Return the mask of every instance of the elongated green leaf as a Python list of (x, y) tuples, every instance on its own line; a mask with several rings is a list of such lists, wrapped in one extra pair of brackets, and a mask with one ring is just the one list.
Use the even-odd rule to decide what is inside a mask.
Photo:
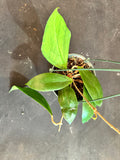
[(50, 91), (59, 90), (67, 86), (72, 83), (72, 79), (64, 75), (59, 74), (55, 73), (42, 73), (44, 74), (40, 74), (34, 77), (29, 81), (25, 84), (28, 86), (33, 89), (40, 91)]
[[(89, 121), (87, 120), (89, 120), (93, 117), (94, 113), (90, 106), (86, 103), (83, 103), (82, 106), (82, 123), (85, 123)], [(86, 98), (88, 101), (92, 100), (92, 99), (89, 94), (84, 85), (83, 90), (83, 94)], [(95, 107), (96, 107), (96, 104), (93, 102), (89, 102)]]
[[(81, 69), (79, 72), (83, 81), (84, 84), (86, 88), (92, 99), (96, 99), (104, 97), (103, 96), (102, 88), (97, 78), (94, 74), (89, 71), (85, 70), (82, 71)], [(103, 105), (102, 104), (102, 100), (98, 100), (100, 101), (95, 101), (95, 104), (99, 106)]]
[(67, 27), (63, 18), (58, 12), (58, 8), (56, 8), (51, 15), (48, 20), (46, 25), (43, 37), (42, 45), (41, 49), (44, 56), (51, 64), (59, 68), (67, 68), (68, 55), (69, 51), (69, 46), (71, 35), (71, 33)]
[(11, 93), (11, 91), (19, 89), (21, 91), (32, 98), (33, 99), (44, 107), (50, 114), (51, 116), (52, 114), (52, 112), (50, 107), (48, 103), (44, 97), (38, 92), (30, 88), (24, 88), (16, 86), (13, 86), (10, 91)]
[(68, 86), (68, 87), (65, 88), (59, 91), (58, 92), (58, 99), (61, 109), (64, 119), (70, 124), (72, 123), (76, 116), (78, 107), (78, 103), (74, 90)]

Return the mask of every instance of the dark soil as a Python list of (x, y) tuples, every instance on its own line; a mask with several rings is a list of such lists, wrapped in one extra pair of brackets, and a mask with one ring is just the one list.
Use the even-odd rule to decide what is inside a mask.
[[(80, 91), (83, 93), (83, 82), (79, 73), (79, 71), (75, 70), (77, 71), (71, 71), (73, 72), (69, 71), (55, 71), (55, 73), (57, 73), (65, 75), (69, 77), (70, 77), (72, 76), (75, 82), (75, 83)], [(72, 57), (68, 59), (68, 63), (67, 68), (70, 69), (72, 68), (77, 69), (76, 65), (77, 66), (80, 66), (84, 68), (89, 68), (89, 66), (86, 62), (85, 64), (84, 61), (80, 58), (76, 57)], [(69, 85), (73, 88), (76, 94), (78, 101), (79, 101), (83, 99), (76, 89), (73, 84)], [(58, 70), (57, 69), (59, 68), (54, 67), (54, 69)], [(58, 91), (56, 91), (56, 94), (58, 94)]]

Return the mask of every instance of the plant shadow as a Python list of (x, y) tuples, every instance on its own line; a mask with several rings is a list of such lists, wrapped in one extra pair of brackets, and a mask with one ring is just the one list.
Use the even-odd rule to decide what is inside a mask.
[[(23, 66), (23, 63), (18, 63), (21, 61), (27, 60), (27, 59), (31, 60), (32, 63), (34, 67), (36, 74), (38, 74), (48, 72), (51, 65), (49, 64), (43, 56), (41, 52), (41, 48), (43, 32), (43, 29), (38, 16), (34, 7), (31, 1), (29, 0), (19, 0), (21, 1), (15, 0), (6, 0), (8, 8), (9, 11), (15, 23), (21, 28), (23, 32), (27, 35), (28, 39), (27, 44), (26, 42), (22, 44), (21, 44), (14, 49), (11, 55), (11, 57), (14, 61), (11, 73), (10, 74), (10, 88), (12, 85), (16, 85), (23, 86), (28, 79), (24, 73), (25, 72), (21, 73), (20, 74), (19, 69), (20, 71), (22, 66), (23, 70), (26, 70), (25, 66)], [(42, 4), (40, 9), (45, 11), (46, 10), (45, 6), (42, 6)], [(17, 63), (17, 67), (18, 69), (16, 72), (16, 67), (15, 63)], [(46, 14), (48, 15), (47, 11)]]

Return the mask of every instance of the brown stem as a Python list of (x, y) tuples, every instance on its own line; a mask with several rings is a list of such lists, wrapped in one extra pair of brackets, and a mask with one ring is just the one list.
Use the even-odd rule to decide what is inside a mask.
[(97, 110), (86, 98), (78, 88), (75, 83), (73, 79), (73, 83), (76, 89), (85, 100), (88, 104), (93, 110), (95, 115), (97, 114), (107, 125), (119, 134), (120, 134), (120, 132), (118, 128), (116, 128), (103, 117)]

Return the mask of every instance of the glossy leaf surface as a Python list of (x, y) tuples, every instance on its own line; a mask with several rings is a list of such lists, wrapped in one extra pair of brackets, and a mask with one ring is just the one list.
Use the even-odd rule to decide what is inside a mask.
[(64, 75), (59, 74), (55, 73), (42, 73), (44, 74), (40, 74), (34, 77), (29, 81), (25, 84), (28, 86), (33, 89), (37, 90), (38, 91), (50, 91), (59, 90), (67, 86), (72, 83), (72, 79)]
[(51, 64), (59, 68), (63, 68), (63, 69), (67, 68), (68, 55), (69, 51), (69, 46), (71, 35), (71, 33), (67, 27), (67, 26), (62, 16), (59, 14), (58, 9), (59, 8), (56, 8), (51, 15), (48, 20), (46, 25), (43, 37), (42, 45), (41, 49), (44, 56)]
[[(97, 78), (92, 72), (85, 70), (82, 71), (81, 69), (79, 72), (83, 81), (84, 84), (88, 92), (92, 99), (96, 99), (104, 97), (103, 96), (102, 88)], [(97, 106), (101, 106), (102, 104), (102, 100), (98, 100), (100, 101), (95, 101), (95, 103)]]
[[(89, 120), (93, 117), (94, 113), (90, 106), (86, 103), (84, 103), (86, 102), (82, 103), (82, 123), (85, 123), (89, 121), (87, 120)], [(92, 100), (92, 99), (89, 94), (85, 87), (83, 87), (83, 94), (86, 98), (88, 101)], [(89, 102), (95, 107), (96, 107), (96, 104), (93, 102)]]
[(74, 90), (68, 86), (69, 87), (67, 87), (63, 89), (58, 92), (58, 100), (61, 108), (62, 114), (65, 120), (70, 124), (72, 123), (76, 116), (78, 107), (78, 103)]
[(30, 88), (24, 88), (16, 86), (13, 86), (10, 91), (10, 92), (14, 90), (17, 90), (18, 89), (24, 93), (29, 96), (41, 105), (50, 113), (51, 116), (52, 114), (52, 112), (50, 107), (48, 103), (44, 97), (38, 92)]

